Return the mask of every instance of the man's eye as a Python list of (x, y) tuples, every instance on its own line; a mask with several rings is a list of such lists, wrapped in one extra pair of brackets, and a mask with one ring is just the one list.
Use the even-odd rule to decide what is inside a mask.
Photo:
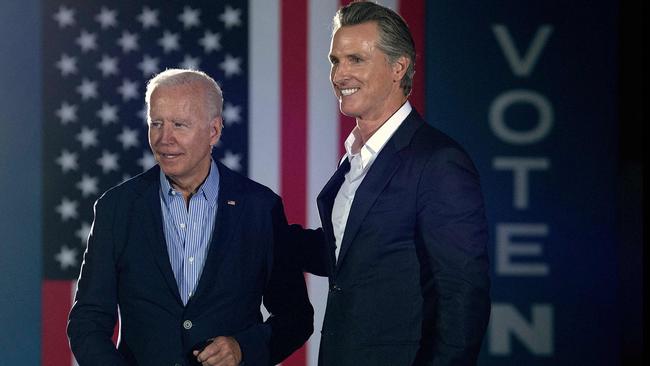
[(158, 121), (152, 121), (150, 124), (151, 127), (154, 128), (158, 128), (162, 127), (162, 122)]

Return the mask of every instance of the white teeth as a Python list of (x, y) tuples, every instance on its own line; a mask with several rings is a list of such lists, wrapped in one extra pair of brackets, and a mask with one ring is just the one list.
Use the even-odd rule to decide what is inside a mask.
[(340, 89), (340, 93), (344, 96), (348, 96), (352, 94), (353, 94), (359, 90), (359, 88), (348, 88), (346, 89)]

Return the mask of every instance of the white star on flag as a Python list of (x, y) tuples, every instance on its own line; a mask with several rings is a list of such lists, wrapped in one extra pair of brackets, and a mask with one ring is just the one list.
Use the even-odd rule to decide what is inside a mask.
[(144, 77), (148, 77), (156, 74), (159, 70), (158, 62), (159, 62), (158, 58), (150, 57), (149, 55), (145, 54), (143, 57), (142, 61), (138, 64), (138, 68), (141, 70)]
[(95, 15), (95, 20), (100, 24), (102, 29), (113, 27), (117, 25), (117, 10), (111, 10), (105, 7), (102, 7), (99, 14)]
[(157, 26), (159, 25), (158, 18), (158, 10), (153, 10), (148, 7), (144, 7), (142, 11), (137, 18), (141, 23), (143, 28), (146, 29)]
[(139, 46), (138, 45), (138, 35), (134, 33), (131, 33), (127, 31), (123, 31), (122, 35), (117, 41), (118, 45), (122, 48), (123, 53), (127, 53), (138, 50)]
[(63, 101), (60, 107), (56, 112), (57, 118), (58, 116), (60, 120), (63, 125), (69, 124), (67, 123), (71, 122), (77, 122), (77, 105), (69, 104), (65, 101)]
[(139, 144), (138, 135), (138, 131), (127, 127), (123, 127), (122, 132), (117, 136), (117, 140), (121, 143), (124, 150), (126, 150), (132, 147), (137, 147)]
[(241, 22), (240, 18), (241, 14), (241, 10), (232, 8), (230, 5), (226, 5), (224, 12), (218, 18), (223, 22), (226, 29), (229, 29), (235, 26), (241, 26)]
[(118, 161), (119, 155), (116, 153), (112, 153), (106, 150), (103, 150), (102, 155), (98, 160), (97, 158), (97, 164), (102, 167), (102, 171), (105, 175), (111, 171), (118, 171), (119, 169)]
[(199, 18), (200, 14), (200, 10), (191, 8), (187, 6), (183, 9), (183, 13), (178, 16), (178, 20), (182, 22), (185, 29), (195, 27), (200, 25), (200, 21)]
[(56, 158), (56, 163), (60, 165), (63, 173), (65, 173), (72, 170), (76, 170), (78, 167), (78, 157), (77, 153), (71, 152), (66, 149), (63, 149), (60, 155)]
[(97, 177), (92, 177), (83, 173), (81, 181), (77, 182), (76, 187), (82, 192), (82, 196), (85, 197), (92, 195), (96, 195), (98, 192), (98, 185), (99, 181)]
[(81, 143), (83, 149), (87, 149), (89, 147), (94, 146), (98, 146), (98, 139), (97, 130), (93, 129), (89, 129), (87, 126), (82, 126), (81, 132), (76, 135), (77, 140)]
[(115, 57), (111, 57), (107, 55), (103, 55), (101, 61), (97, 64), (97, 68), (101, 70), (102, 76), (106, 77), (112, 75), (117, 75), (118, 71), (117, 58)]
[(225, 153), (224, 157), (220, 160), (220, 162), (229, 168), (235, 171), (240, 171), (241, 169), (241, 157), (239, 154), (235, 154), (233, 153), (229, 150), (228, 149)]
[(141, 119), (146, 126), (148, 123), (147, 109), (146, 106), (143, 106), (137, 113), (137, 117)]
[(64, 53), (56, 63), (56, 67), (61, 71), (61, 75), (65, 77), (66, 75), (77, 73), (76, 59), (75, 57), (71, 57)]
[(180, 49), (179, 42), (179, 35), (166, 30), (163, 34), (163, 37), (158, 40), (158, 44), (162, 47), (165, 53), (168, 53), (172, 51), (176, 51)]
[(190, 55), (186, 54), (183, 61), (179, 66), (186, 69), (199, 70), (200, 60), (198, 57), (193, 57)]
[(97, 87), (97, 83), (86, 78), (84, 78), (81, 84), (77, 87), (77, 91), (81, 96), (82, 100), (85, 101), (89, 99), (95, 98), (98, 96)]
[(75, 10), (62, 5), (58, 10), (53, 16), (60, 28), (65, 28), (65, 27), (74, 25), (75, 22), (74, 17)]
[(75, 248), (68, 248), (65, 244), (55, 256), (55, 260), (59, 262), (61, 269), (66, 269), (70, 267), (77, 267), (77, 260), (76, 258), (79, 251)]
[(56, 212), (60, 215), (62, 221), (66, 221), (70, 219), (74, 219), (78, 217), (77, 207), (79, 202), (73, 200), (69, 200), (67, 197), (63, 197), (60, 204), (55, 208)]
[(84, 221), (81, 225), (79, 229), (75, 231), (75, 235), (80, 239), (82, 245), (87, 245), (88, 236), (89, 236), (91, 230), (91, 226), (88, 222)]
[(220, 37), (221, 37), (219, 33), (213, 33), (208, 30), (206, 30), (203, 37), (199, 39), (198, 43), (204, 48), (204, 52), (209, 54), (213, 51), (217, 51), (221, 49), (220, 41)]
[(118, 120), (118, 107), (115, 105), (111, 105), (107, 103), (103, 103), (101, 109), (97, 111), (96, 115), (102, 120), (102, 124), (105, 125), (112, 123), (116, 123)]
[(96, 35), (93, 33), (87, 32), (86, 30), (82, 30), (80, 36), (76, 39), (77, 44), (81, 47), (82, 52), (86, 52), (90, 50), (94, 50), (97, 49), (97, 42)]
[(225, 57), (224, 61), (220, 64), (220, 68), (224, 71), (225, 76), (228, 78), (234, 75), (240, 74), (241, 70), (240, 65), (241, 59), (233, 56), (228, 53)]
[(241, 122), (241, 115), (240, 117), (241, 110), (241, 106), (235, 106), (228, 102), (226, 102), (223, 110), (222, 115), (224, 122), (226, 126), (230, 126), (235, 123)]
[(142, 156), (138, 161), (138, 165), (140, 165), (141, 166), (143, 171), (145, 171), (149, 169), (155, 165), (157, 163), (154, 156), (148, 151), (144, 151)]
[(137, 88), (139, 83), (131, 81), (128, 79), (124, 79), (122, 83), (118, 88), (118, 93), (121, 94), (123, 101), (127, 101), (131, 99), (138, 99), (138, 95)]

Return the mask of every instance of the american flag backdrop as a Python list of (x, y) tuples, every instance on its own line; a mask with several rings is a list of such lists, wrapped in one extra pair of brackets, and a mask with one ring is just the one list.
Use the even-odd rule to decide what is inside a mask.
[[(74, 359), (69, 351), (65, 328), (92, 218), (92, 203), (107, 189), (155, 165), (148, 146), (144, 101), (145, 82), (157, 72), (174, 67), (198, 68), (217, 79), (224, 92), (224, 131), (213, 157), (228, 166), (268, 186), (283, 197), (289, 221), (312, 227), (320, 226), (315, 198), (335, 168), (343, 150), (342, 142), (353, 126), (354, 121), (341, 116), (329, 84), (328, 54), (332, 16), (342, 3), (338, 0), (280, 0), (161, 2), (118, 2), (45, 0), (42, 7), (43, 41), (43, 224), (42, 351), (43, 365), (75, 365)], [(394, 0), (379, 2), (396, 10), (408, 21), (415, 39), (418, 53), (414, 91), (410, 101), (424, 114), (424, 68), (425, 0)], [(310, 295), (316, 313), (314, 334), (308, 344), (282, 364), (300, 366), (316, 364), (327, 285), (326, 279), (307, 276)]]

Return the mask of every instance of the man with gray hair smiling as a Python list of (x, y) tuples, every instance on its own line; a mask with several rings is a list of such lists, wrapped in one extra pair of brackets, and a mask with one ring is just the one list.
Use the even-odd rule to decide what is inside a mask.
[(468, 155), (458, 143), (424, 121), (408, 101), (412, 86), (416, 56), (414, 44), (406, 22), (393, 10), (371, 2), (353, 2), (338, 10), (334, 18), (329, 58), (331, 66), (330, 79), (342, 113), (356, 119), (356, 125), (344, 143), (346, 152), (338, 168), (317, 197), (322, 229), (311, 231), (292, 226), (305, 271), (329, 277), (329, 291), (322, 330), (319, 354), (319, 366), (353, 366), (472, 365), (476, 362), (489, 317), (490, 307), (487, 247), (487, 227), (478, 173)]
[[(277, 364), (303, 344), (313, 331), (313, 310), (308, 300), (303, 274), (290, 257), (286, 240), (287, 225), (281, 200), (271, 190), (232, 171), (212, 159), (211, 152), (222, 132), (222, 93), (216, 82), (202, 71), (170, 69), (149, 80), (146, 93), (150, 146), (158, 164), (146, 172), (106, 192), (95, 204), (95, 216), (79, 279), (75, 301), (69, 317), (68, 332), (71, 348), (80, 365), (262, 365)], [(120, 339), (116, 350), (111, 340), (119, 309)], [(260, 308), (262, 299), (271, 316), (263, 323)]]

